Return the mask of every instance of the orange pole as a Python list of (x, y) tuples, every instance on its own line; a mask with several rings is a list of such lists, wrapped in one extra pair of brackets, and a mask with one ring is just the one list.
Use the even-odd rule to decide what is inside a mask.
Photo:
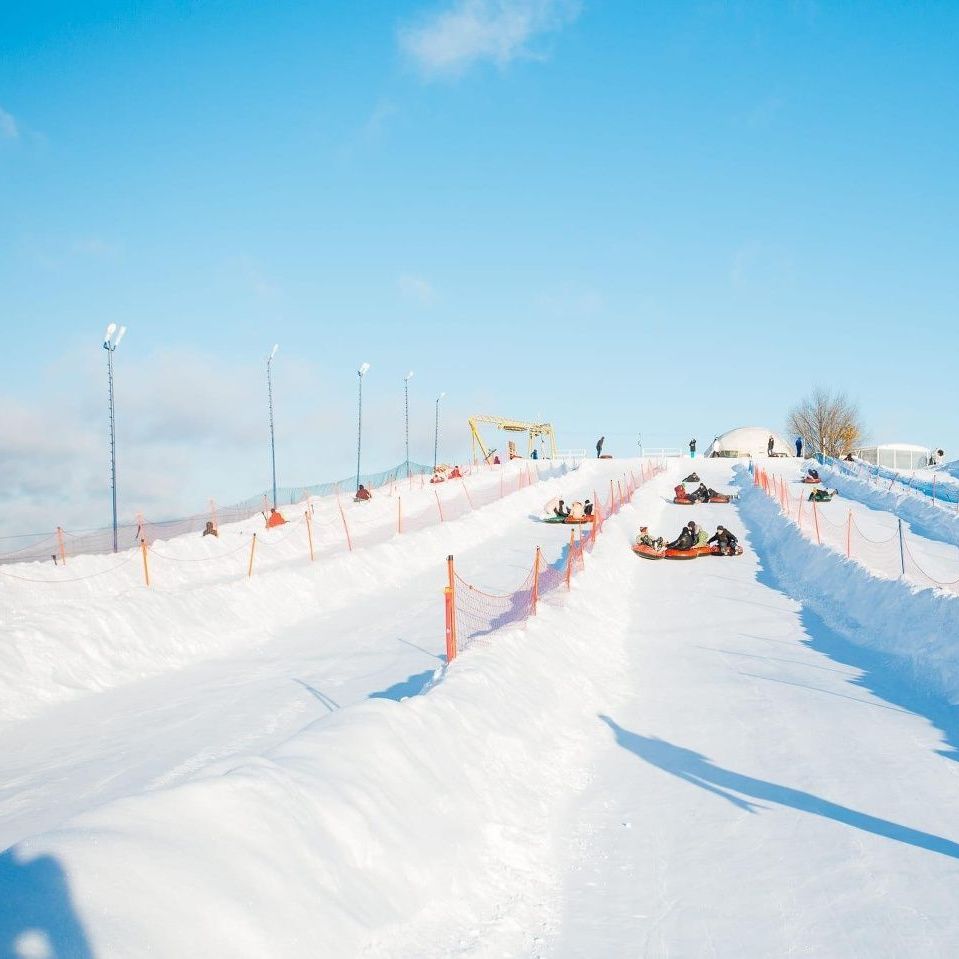
[(434, 487), (434, 493), (436, 500), (441, 523), (445, 522), (441, 504), (438, 496), (438, 492)]
[(344, 529), (349, 550), (352, 551), (352, 546), (350, 534), (347, 521), (342, 506), (338, 501), (338, 506), (341, 516), (341, 518)]
[(145, 584), (148, 588), (150, 584), (147, 553), (147, 547), (145, 539), (141, 537), (141, 548), (143, 563)]
[(624, 501), (623, 492), (622, 486), (621, 486), (619, 481), (617, 479), (617, 486), (619, 493), (620, 507), (622, 506)]
[(818, 518), (818, 513), (815, 500), (813, 500), (813, 512), (816, 532), (817, 544), (821, 545), (820, 533), (819, 529)]
[(251, 544), (251, 549), (248, 567), (248, 578), (252, 578), (256, 540), (256, 534), (254, 531)]
[(210, 505), (211, 519), (214, 529), (218, 529), (218, 525), (217, 521), (215, 501), (211, 498), (209, 502)]
[(531, 614), (535, 616), (538, 599), (538, 585), (541, 557), (541, 551), (539, 546), (537, 546), (534, 561), (534, 572), (531, 599)]
[(615, 497), (612, 478), (610, 481), (610, 515), (612, 515), (615, 511), (616, 506), (615, 501)]
[(799, 500), (799, 507), (797, 517), (797, 523), (801, 529), (802, 512), (804, 500), (804, 497), (800, 491)]
[(61, 564), (66, 566), (65, 549), (62, 527), (57, 526), (57, 532), (58, 550)]
[(398, 504), (397, 527), (397, 533), (400, 534), (402, 533), (402, 518), (401, 501), (401, 497), (398, 497)]
[(454, 558), (451, 553), (447, 559), (448, 584), (444, 591), (446, 602), (446, 641), (447, 665), (454, 660), (457, 654), (457, 640), (455, 594), (455, 573)]
[(306, 525), (308, 534), (309, 550), (311, 563), (314, 560), (314, 552), (312, 532), (312, 524), (311, 515), (309, 510), (305, 510), (304, 514), (306, 521)]
[(574, 547), (574, 541), (575, 531), (571, 529), (570, 536), (568, 556), (566, 575), (566, 580), (567, 590), (571, 589), (571, 580), (573, 567)]

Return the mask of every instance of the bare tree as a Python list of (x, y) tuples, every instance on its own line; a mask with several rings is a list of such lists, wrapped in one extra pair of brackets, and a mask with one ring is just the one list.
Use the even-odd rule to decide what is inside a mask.
[(789, 429), (802, 437), (805, 449), (835, 457), (840, 457), (855, 448), (861, 440), (863, 433), (861, 416), (857, 405), (848, 398), (844, 391), (832, 392), (822, 387), (816, 387), (813, 392), (790, 411), (788, 421)]

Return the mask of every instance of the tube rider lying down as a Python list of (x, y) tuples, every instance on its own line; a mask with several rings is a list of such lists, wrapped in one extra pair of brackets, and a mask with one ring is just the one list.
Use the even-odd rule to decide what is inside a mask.
[(697, 488), (690, 496), (691, 500), (707, 503), (711, 498), (719, 495), (717, 491), (711, 488), (706, 487), (705, 483), (701, 483)]

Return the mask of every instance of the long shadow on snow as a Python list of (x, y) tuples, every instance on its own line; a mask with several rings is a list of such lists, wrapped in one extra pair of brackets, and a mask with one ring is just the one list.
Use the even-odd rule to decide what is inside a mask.
[(64, 870), (53, 856), (43, 855), (24, 862), (20, 854), (11, 849), (0, 855), (0, 959), (14, 959), (29, 955), (59, 957), (74, 959), (93, 959), (94, 955), (75, 910)]
[(646, 737), (622, 728), (608, 716), (600, 715), (600, 719), (613, 730), (618, 744), (641, 759), (689, 783), (723, 798), (739, 808), (749, 812), (763, 808), (751, 800), (780, 805), (839, 822), (857, 829), (959, 860), (959, 843), (851, 809), (807, 792), (737, 773), (714, 764), (706, 756), (655, 737)]
[[(949, 760), (959, 760), (959, 707), (934, 694), (919, 687), (907, 678), (912, 675), (911, 666), (905, 658), (883, 653), (852, 643), (832, 628), (818, 615), (801, 603), (800, 620), (808, 636), (802, 643), (838, 662), (862, 671), (862, 676), (848, 679), (851, 685), (868, 690), (881, 699), (925, 718), (940, 730), (948, 748), (935, 750)], [(786, 595), (791, 595), (786, 585), (779, 580), (761, 563), (756, 581)]]
[(384, 698), (396, 701), (418, 695), (426, 690), (431, 684), (435, 674), (435, 670), (429, 669), (423, 672), (409, 676), (406, 680), (400, 681), (381, 691), (370, 693), (368, 698)]

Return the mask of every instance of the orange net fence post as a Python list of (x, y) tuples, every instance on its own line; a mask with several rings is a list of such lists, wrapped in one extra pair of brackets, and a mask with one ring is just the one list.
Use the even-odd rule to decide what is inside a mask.
[(337, 499), (337, 503), (345, 533), (348, 549), (352, 552), (352, 543), (349, 528), (345, 514), (339, 499)]
[(541, 548), (537, 546), (534, 559), (533, 576), (533, 580), (531, 590), (531, 615), (535, 615), (536, 611), (539, 594), (539, 578), (541, 562)]
[(575, 531), (571, 530), (567, 557), (566, 582), (567, 590), (571, 589), (571, 581), (573, 570), (574, 553), (575, 549), (574, 542)]
[(442, 524), (444, 521), (444, 517), (441, 503), (438, 495), (438, 491), (434, 488), (434, 493), (436, 500), (440, 521)]
[(313, 562), (315, 558), (314, 551), (312, 531), (312, 522), (311, 515), (309, 510), (305, 510), (304, 514), (306, 522), (306, 526), (308, 535), (308, 543), (309, 547), (310, 561)]
[(149, 588), (150, 582), (146, 542), (145, 538), (141, 538), (140, 544), (141, 546), (142, 557), (144, 573), (145, 585)]
[(820, 531), (818, 517), (818, 512), (815, 499), (813, 500), (812, 505), (817, 544), (821, 545)]
[(209, 502), (210, 510), (210, 515), (214, 530), (218, 529), (218, 525), (216, 511), (216, 507), (214, 499), (211, 498)]
[(248, 566), (248, 578), (251, 578), (253, 573), (255, 551), (257, 535), (255, 531), (252, 536), (251, 548)]
[(451, 663), (456, 657), (457, 653), (456, 618), (455, 595), (455, 577), (454, 558), (451, 553), (447, 558), (448, 584), (444, 589), (445, 603), (445, 614), (446, 630), (445, 635), (447, 664)]
[(402, 534), (402, 498), (398, 496), (397, 507), (397, 534)]
[(58, 526), (57, 529), (57, 538), (59, 558), (62, 565), (66, 565), (65, 547), (62, 528)]

